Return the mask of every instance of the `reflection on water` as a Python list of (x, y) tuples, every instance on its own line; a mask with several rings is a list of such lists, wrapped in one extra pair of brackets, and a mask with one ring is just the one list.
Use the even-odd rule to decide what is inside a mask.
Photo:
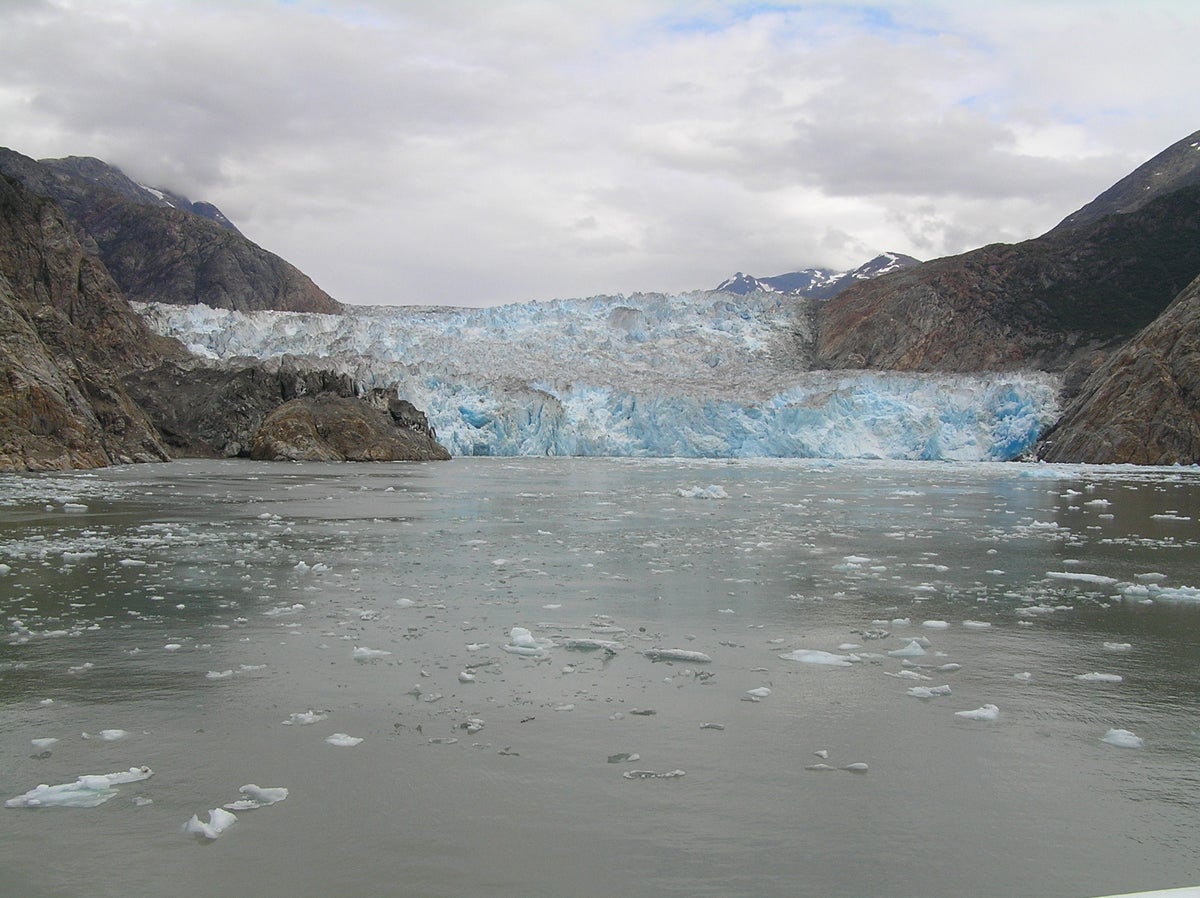
[[(147, 764), (156, 772), (93, 808), (4, 809), (0, 864), (8, 895), (467, 894), (1075, 896), (1200, 883), (1197, 666), (1200, 484), (1196, 471), (874, 463), (483, 459), (438, 464), (350, 466), (192, 462), (0, 480), (0, 797)], [(289, 788), (286, 802), (238, 813), (238, 823), (205, 846), (179, 831), (184, 821), (235, 800), (245, 783)], [(704, 652), (712, 663), (654, 663), (642, 653), (653, 647)], [(848, 668), (783, 660), (796, 648), (850, 656)], [(554, 645), (538, 655), (513, 651), (513, 626)], [(1121, 750), (1100, 741), (1114, 727), (1135, 732), (1145, 747)], [(1001, 710), (992, 723), (955, 716), (990, 703)], [(610, 650), (569, 651), (567, 639), (615, 642)], [(325, 741), (336, 732), (364, 740), (346, 748)], [(890, 655), (917, 639), (925, 655)], [(909, 689), (950, 686), (922, 700)]]

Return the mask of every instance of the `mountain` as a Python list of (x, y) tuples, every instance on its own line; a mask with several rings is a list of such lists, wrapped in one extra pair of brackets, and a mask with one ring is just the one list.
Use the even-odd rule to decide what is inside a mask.
[[(436, 459), (448, 457), (422, 413), (396, 395), (395, 385), (371, 388), (315, 365), (249, 363), (218, 368), (192, 357), (179, 341), (154, 334), (134, 311), (103, 263), (75, 234), (77, 225), (55, 201), (29, 191), (19, 180), (0, 174), (0, 409), (0, 471), (39, 471), (165, 460), (177, 454), (332, 460)], [(142, 263), (152, 269), (157, 260), (151, 254)], [(172, 208), (172, 215), (192, 215)]]
[(1039, 444), (1038, 457), (1045, 460), (1095, 463), (1194, 464), (1200, 461), (1200, 277), (1175, 299), (1167, 310), (1123, 347), (1086, 381), (1077, 397)]
[(758, 291), (810, 297), (823, 300), (831, 298), (858, 281), (872, 278), (921, 263), (913, 257), (897, 253), (884, 253), (850, 271), (836, 272), (830, 269), (813, 268), (765, 278), (758, 278), (739, 272), (716, 287), (715, 291), (743, 295)]
[(1166, 149), (1106, 190), (1085, 206), (1065, 218), (1053, 231), (1062, 231), (1086, 225), (1109, 215), (1131, 213), (1160, 197), (1184, 188), (1200, 184), (1200, 131), (1196, 131)]
[(335, 313), (343, 307), (291, 264), (246, 239), (216, 207), (206, 203), (194, 203), (178, 194), (139, 185), (105, 162), (84, 156), (37, 161), (0, 147), (0, 172), (20, 180), (31, 192), (54, 200), (65, 210), (84, 249), (99, 258), (128, 300), (182, 304), (201, 303), (215, 307), (250, 311), (267, 309)]

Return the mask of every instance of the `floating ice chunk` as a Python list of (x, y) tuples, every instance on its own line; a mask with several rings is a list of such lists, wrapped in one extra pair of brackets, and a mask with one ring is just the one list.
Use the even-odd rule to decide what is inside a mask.
[(608, 756), (607, 762), (611, 764), (616, 763), (635, 762), (641, 759), (639, 753), (622, 752)]
[(1113, 746), (1121, 748), (1140, 748), (1144, 747), (1144, 739), (1125, 729), (1111, 728), (1106, 733), (1101, 739), (1101, 741)]
[(855, 762), (850, 764), (846, 765), (841, 768), (842, 770), (854, 773), (868, 773), (869, 767), (866, 763), (860, 762)]
[(194, 815), (183, 825), (183, 831), (209, 840), (213, 840), (219, 837), (222, 833), (236, 822), (237, 818), (234, 814), (221, 808), (216, 808), (209, 811), (209, 819), (207, 823), (199, 820), (198, 815)]
[(85, 775), (70, 783), (55, 785), (40, 784), (36, 788), (5, 802), (5, 807), (15, 808), (71, 807), (78, 808), (96, 807), (117, 795), (117, 785), (148, 779), (154, 772), (148, 767), (134, 767), (127, 770), (103, 775)]
[(63, 504), (62, 509), (65, 513), (83, 513), (87, 511), (88, 507), (86, 504), (73, 502), (67, 502)]
[(676, 495), (683, 498), (702, 499), (725, 499), (729, 498), (728, 494), (722, 486), (718, 485), (710, 485), (707, 487), (696, 486), (689, 489), (680, 488), (676, 490)]
[(1119, 675), (1105, 673), (1093, 672), (1076, 676), (1076, 680), (1084, 682), (1111, 683), (1118, 684), (1123, 682), (1123, 677)]
[(1080, 572), (1070, 572), (1048, 571), (1045, 576), (1054, 579), (1058, 579), (1081, 582), (1106, 586), (1115, 585), (1118, 581), (1114, 578), (1095, 574)]
[(791, 652), (779, 655), (780, 659), (809, 664), (839, 667), (850, 667), (855, 659), (853, 655), (836, 654), (821, 650), (805, 649), (798, 649)]
[(756, 700), (768, 697), (772, 691), (769, 687), (763, 686), (747, 690), (746, 695)]
[(231, 678), (234, 674), (232, 669), (222, 671), (213, 671), (211, 670), (206, 673), (206, 678), (214, 680), (225, 679)]
[(902, 648), (889, 651), (886, 654), (891, 657), (904, 658), (919, 657), (927, 654), (925, 648), (921, 646), (918, 641), (912, 640)]
[(998, 719), (999, 715), (999, 710), (997, 706), (989, 703), (984, 705), (979, 708), (971, 710), (954, 712), (956, 716), (966, 719), (982, 721), (994, 721)]
[(1013, 679), (1020, 681), (1028, 681), (1032, 680), (1033, 675), (1029, 672), (1021, 672), (1013, 675)]
[(644, 651), (643, 655), (653, 662), (668, 662), (675, 661), (689, 663), (710, 663), (713, 659), (707, 654), (697, 651), (678, 649), (669, 649), (655, 648)]
[(686, 775), (685, 771), (679, 769), (663, 772), (657, 772), (646, 770), (633, 770), (624, 772), (623, 777), (627, 779), (634, 779), (677, 778)]
[(352, 747), (357, 745), (364, 741), (362, 737), (354, 737), (344, 733), (333, 733), (324, 740), (330, 744), (339, 747)]
[(302, 712), (295, 712), (291, 714), (287, 720), (282, 721), (283, 725), (310, 725), (325, 719), (327, 715), (323, 713), (319, 713), (312, 710)]
[(97, 734), (100, 739), (104, 741), (117, 741), (125, 738), (130, 734), (122, 729), (115, 728), (111, 729), (106, 729), (102, 730)]
[(929, 699), (949, 695), (951, 694), (951, 687), (948, 685), (940, 686), (914, 686), (906, 690), (907, 694), (911, 696), (923, 699)]
[(372, 661), (392, 655), (391, 651), (374, 649), (366, 647), (355, 647), (352, 652), (352, 659), (361, 662)]
[(1131, 643), (1109, 642), (1103, 642), (1103, 648), (1107, 651), (1117, 653), (1123, 653), (1132, 651), (1133, 647)]
[(289, 791), (286, 787), (261, 787), (252, 783), (241, 786), (239, 790), (245, 797), (225, 805), (224, 808), (231, 811), (240, 811), (261, 808), (283, 801), (288, 797)]
[(31, 744), (36, 748), (40, 750), (45, 750), (49, 749), (54, 745), (58, 743), (59, 739), (55, 737), (43, 737), (31, 739)]
[(472, 652), (477, 652), (490, 646), (486, 643), (470, 643), (466, 645), (467, 651)]
[(553, 641), (535, 638), (530, 630), (522, 627), (515, 626), (510, 629), (509, 638), (509, 643), (502, 647), (504, 651), (513, 654), (532, 656), (540, 656), (545, 654), (546, 649), (553, 647)]
[(810, 771), (836, 771), (837, 768), (831, 765), (821, 762), (808, 765), (803, 769)]
[(853, 652), (863, 648), (862, 644), (852, 643), (842, 643), (837, 647), (839, 652)]
[(400, 598), (395, 601), (395, 603), (398, 607), (407, 608), (415, 607), (417, 604), (414, 600), (407, 598)]
[(468, 671), (461, 671), (458, 675), (458, 681), (461, 683), (472, 683), (476, 681), (476, 675)]
[(951, 663), (942, 664), (935, 669), (939, 672), (954, 672), (962, 669), (962, 665), (960, 664), (951, 662)]
[(11, 572), (11, 568), (8, 564), (0, 563), (0, 576), (6, 576)]
[(965, 620), (961, 623), (963, 627), (969, 629), (986, 629), (991, 628), (992, 624), (990, 622), (974, 620)]
[(570, 650), (583, 651), (588, 651), (603, 650), (615, 652), (623, 648), (622, 644), (614, 641), (608, 640), (589, 638), (574, 638), (564, 641), (562, 644), (563, 648)]
[(902, 679), (911, 680), (930, 680), (931, 678), (914, 670), (909, 669), (905, 669), (897, 672), (884, 671), (885, 676)]
[(1159, 583), (1167, 579), (1167, 575), (1160, 572), (1147, 572), (1135, 575), (1135, 580), (1139, 583), (1145, 584), (1154, 583)]
[(947, 621), (941, 620), (925, 620), (921, 626), (928, 629), (948, 629), (950, 625)]

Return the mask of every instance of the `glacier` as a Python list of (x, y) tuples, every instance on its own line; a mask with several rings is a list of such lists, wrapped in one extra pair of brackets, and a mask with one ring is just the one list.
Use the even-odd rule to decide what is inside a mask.
[(545, 301), (486, 308), (401, 306), (349, 307), (344, 314), (233, 311), (196, 305), (137, 304), (137, 309), (156, 332), (175, 337), (208, 360), (308, 358), (353, 377), (364, 390), (396, 384), (400, 395), (426, 411), (440, 441), (454, 455), (522, 455), (732, 458), (775, 457), (996, 461), (1021, 457), (1058, 415), (1059, 376), (1035, 371), (958, 375), (812, 369), (814, 301), (764, 292), (742, 296), (704, 291), (684, 294), (640, 294)]

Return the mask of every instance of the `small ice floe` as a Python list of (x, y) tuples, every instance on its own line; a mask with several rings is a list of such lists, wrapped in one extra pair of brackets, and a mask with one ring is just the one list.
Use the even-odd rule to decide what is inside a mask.
[(889, 651), (886, 654), (891, 657), (904, 658), (919, 657), (927, 654), (925, 649), (917, 640), (912, 640), (902, 648)]
[(255, 809), (268, 806), (286, 800), (290, 791), (284, 787), (261, 787), (252, 783), (241, 786), (239, 790), (245, 797), (236, 801), (226, 804), (224, 808), (231, 811), (241, 811)]
[(964, 620), (961, 625), (967, 629), (974, 629), (979, 630), (991, 628), (992, 624), (990, 622), (974, 620)]
[(612, 764), (616, 763), (635, 762), (641, 759), (639, 753), (620, 752), (620, 753), (609, 755), (607, 759), (608, 763)]
[(678, 778), (686, 775), (685, 771), (679, 769), (663, 772), (657, 772), (646, 770), (631, 770), (623, 773), (624, 778), (633, 780), (650, 779), (663, 779)]
[(209, 817), (208, 822), (201, 821), (197, 815), (193, 815), (183, 826), (183, 832), (208, 840), (214, 840), (236, 822), (237, 818), (235, 814), (221, 808), (215, 808), (208, 812)]
[(1135, 574), (1135, 580), (1139, 583), (1145, 584), (1154, 583), (1159, 583), (1167, 579), (1167, 575), (1160, 572), (1147, 572)]
[(794, 661), (808, 664), (838, 667), (850, 667), (856, 659), (853, 655), (836, 654), (820, 650), (806, 649), (798, 649), (791, 652), (782, 654), (778, 657), (784, 660)]
[(1101, 739), (1101, 741), (1110, 745), (1121, 748), (1143, 748), (1145, 743), (1143, 738), (1137, 736), (1129, 730), (1116, 728), (1110, 728)]
[(573, 703), (565, 703), (554, 706), (553, 710), (557, 712), (567, 712), (574, 711), (577, 706)]
[(1020, 681), (1031, 681), (1033, 676), (1032, 673), (1025, 671), (1027, 672), (1020, 672), (1013, 675), (1013, 679)]
[(147, 779), (153, 775), (153, 770), (145, 766), (103, 775), (85, 775), (70, 783), (55, 785), (41, 784), (29, 791), (5, 802), (5, 808), (33, 808), (56, 807), (90, 808), (104, 803), (116, 795), (118, 785)]
[(922, 622), (921, 627), (928, 629), (948, 629), (950, 625), (947, 621), (941, 620), (927, 620)]
[(366, 647), (355, 647), (352, 652), (352, 659), (361, 662), (365, 662), (374, 661), (392, 655), (391, 651), (374, 649)]
[(909, 669), (905, 669), (897, 672), (884, 671), (884, 675), (890, 677), (908, 680), (930, 680), (931, 678), (914, 670)]
[(914, 697), (922, 699), (928, 699), (945, 696), (952, 694), (950, 685), (932, 686), (914, 686), (906, 690), (907, 694)]
[(411, 608), (416, 606), (417, 604), (414, 600), (407, 598), (400, 598), (395, 601), (395, 603), (398, 607), (405, 608)]
[(718, 485), (710, 485), (707, 487), (695, 486), (687, 489), (679, 488), (676, 491), (676, 495), (683, 498), (700, 499), (725, 499), (729, 498), (728, 494), (722, 486)]
[(755, 688), (746, 691), (745, 696), (745, 700), (758, 701), (769, 696), (772, 691), (769, 687), (764, 686)]
[(1083, 682), (1106, 683), (1119, 684), (1123, 682), (1123, 677), (1120, 675), (1096, 672), (1093, 672), (1084, 674), (1078, 675), (1074, 679)]
[(232, 677), (234, 673), (232, 669), (221, 671), (213, 671), (211, 670), (206, 673), (206, 679), (216, 680), (227, 679)]
[(1053, 579), (1059, 579), (1087, 583), (1096, 585), (1107, 586), (1115, 585), (1118, 581), (1114, 578), (1106, 576), (1082, 572), (1073, 572), (1047, 571), (1046, 576)]
[(675, 661), (689, 663), (711, 663), (712, 659), (709, 655), (698, 651), (671, 648), (671, 649), (655, 648), (644, 651), (643, 655), (653, 662), (670, 662)]
[(1104, 642), (1102, 646), (1105, 651), (1116, 653), (1124, 653), (1132, 651), (1133, 647), (1131, 643), (1111, 642)]
[(954, 672), (962, 669), (962, 664), (951, 662), (940, 665), (935, 669), (939, 672)]
[(117, 741), (125, 738), (129, 735), (127, 731), (117, 728), (101, 730), (97, 735), (102, 741)]
[(31, 743), (33, 747), (39, 750), (47, 750), (59, 742), (59, 739), (55, 737), (43, 737), (31, 739)]
[(562, 642), (562, 647), (567, 650), (580, 651), (589, 651), (604, 650), (608, 652), (615, 652), (625, 647), (620, 642), (609, 640), (590, 638), (572, 638)]
[(485, 726), (485, 722), (482, 718), (472, 717), (460, 724), (460, 728), (465, 730), (470, 735), (480, 732)]
[(287, 720), (282, 721), (283, 725), (310, 725), (325, 719), (327, 715), (323, 713), (316, 712), (312, 710), (302, 712), (295, 712), (291, 714)]
[(535, 657), (539, 657), (545, 654), (546, 650), (554, 645), (550, 640), (535, 638), (530, 630), (522, 627), (515, 626), (510, 629), (509, 638), (509, 643), (502, 647), (504, 651), (513, 654)]
[(11, 567), (7, 564), (0, 563), (0, 576), (4, 576), (8, 575), (11, 571)]
[(458, 681), (463, 684), (476, 682), (476, 675), (468, 671), (461, 671), (458, 675)]
[(869, 771), (869, 767), (868, 764), (861, 762), (855, 762), (844, 766), (841, 769), (848, 772), (857, 773), (865, 773)]
[(835, 771), (838, 769), (831, 765), (821, 762), (808, 765), (803, 769), (808, 771), (831, 772)]
[(839, 652), (853, 652), (863, 648), (862, 644), (854, 643), (842, 643), (837, 648)]
[(354, 747), (364, 741), (362, 737), (357, 737), (351, 736), (345, 733), (335, 733), (325, 738), (326, 743), (339, 747)]
[(65, 502), (62, 507), (63, 512), (68, 513), (83, 513), (87, 511), (88, 507), (86, 504), (73, 502)]
[(966, 719), (982, 721), (994, 721), (998, 719), (999, 715), (999, 709), (996, 705), (988, 703), (979, 708), (971, 710), (954, 712), (956, 716)]
[(726, 727), (722, 724), (711, 722), (707, 722), (700, 725), (700, 729), (705, 730), (723, 731)]
[(465, 647), (468, 652), (477, 652), (490, 647), (490, 644), (486, 643), (468, 643)]

